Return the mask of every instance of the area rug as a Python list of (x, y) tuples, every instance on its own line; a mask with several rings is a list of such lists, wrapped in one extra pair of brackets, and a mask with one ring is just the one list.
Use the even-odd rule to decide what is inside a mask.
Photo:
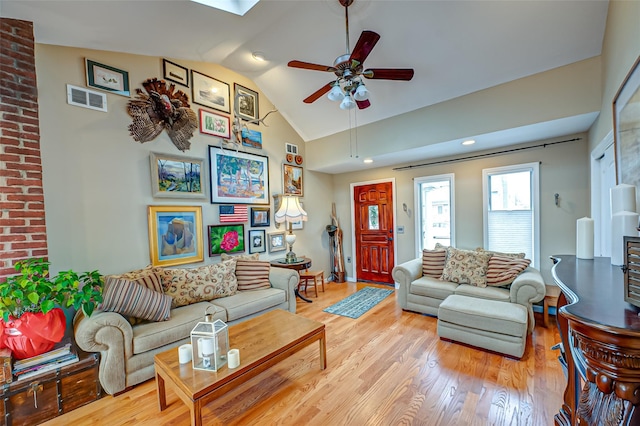
[(393, 293), (393, 290), (370, 287), (366, 287), (349, 296), (337, 303), (326, 308), (322, 311), (351, 318), (357, 318), (368, 311), (388, 296)]

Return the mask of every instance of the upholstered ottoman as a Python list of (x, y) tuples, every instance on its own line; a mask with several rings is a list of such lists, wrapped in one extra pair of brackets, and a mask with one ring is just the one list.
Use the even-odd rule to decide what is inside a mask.
[(437, 332), (440, 337), (520, 358), (524, 353), (526, 343), (528, 314), (526, 307), (514, 303), (482, 299), (459, 295), (450, 295), (439, 305), (438, 314)]

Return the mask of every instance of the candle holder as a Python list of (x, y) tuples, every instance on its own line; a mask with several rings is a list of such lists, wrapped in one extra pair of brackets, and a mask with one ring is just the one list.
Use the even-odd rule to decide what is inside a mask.
[(216, 371), (227, 363), (227, 354), (229, 350), (228, 327), (224, 322), (219, 319), (213, 322), (200, 322), (191, 330), (191, 342), (193, 350), (192, 361), (192, 365), (193, 369), (212, 371)]

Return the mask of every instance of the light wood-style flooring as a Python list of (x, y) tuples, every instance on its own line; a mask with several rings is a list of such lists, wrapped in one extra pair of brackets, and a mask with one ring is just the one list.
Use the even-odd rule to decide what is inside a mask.
[[(537, 324), (527, 343), (527, 349), (522, 360), (516, 360), (458, 344), (441, 341), (436, 334), (436, 318), (400, 310), (395, 293), (356, 320), (322, 312), (327, 307), (370, 283), (329, 283), (311, 304), (298, 300), (298, 314), (326, 323), (328, 369), (320, 371), (317, 344), (306, 348), (204, 408), (203, 421), (205, 425), (476, 425), (552, 425), (554, 415), (560, 407), (566, 382), (555, 352), (548, 349), (560, 339), (555, 327), (543, 328), (541, 315), (536, 314)], [(189, 411), (171, 390), (167, 395), (168, 409), (159, 413), (154, 379), (116, 397), (109, 396), (50, 421), (45, 425), (137, 425), (190, 425)]]

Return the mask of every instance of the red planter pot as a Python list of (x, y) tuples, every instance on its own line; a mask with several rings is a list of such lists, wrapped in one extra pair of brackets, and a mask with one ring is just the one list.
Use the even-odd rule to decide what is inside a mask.
[(62, 340), (65, 332), (66, 324), (66, 319), (63, 311), (59, 308), (55, 308), (46, 314), (40, 313), (25, 313), (18, 319), (10, 318), (9, 322), (0, 321), (0, 347), (8, 347), (12, 352), (14, 359), (24, 359), (38, 355), (53, 349), (54, 345)]

